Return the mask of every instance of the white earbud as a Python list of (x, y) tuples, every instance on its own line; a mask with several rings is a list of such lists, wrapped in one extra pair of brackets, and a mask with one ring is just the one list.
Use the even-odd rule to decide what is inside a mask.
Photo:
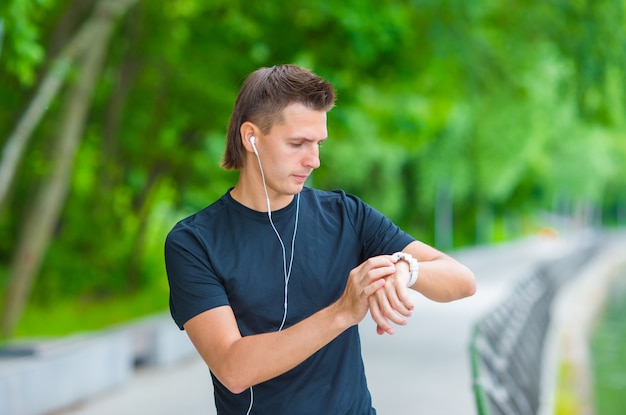
[(255, 143), (256, 139), (255, 135), (250, 137), (250, 142), (252, 146), (254, 151), (258, 158), (258, 154)]
[(263, 184), (266, 200), (268, 212), (268, 216), (271, 222), (271, 209), (270, 202), (267, 190), (265, 179), (263, 168), (260, 157), (255, 144), (256, 139), (255, 135), (250, 137), (250, 142), (252, 146), (254, 152), (257, 158)]

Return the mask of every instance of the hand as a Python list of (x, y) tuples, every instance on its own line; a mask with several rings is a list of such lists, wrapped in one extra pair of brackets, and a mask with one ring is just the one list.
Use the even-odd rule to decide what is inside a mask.
[(386, 281), (385, 277), (389, 277), (396, 272), (396, 268), (390, 255), (382, 255), (375, 257), (369, 258), (350, 272), (344, 292), (336, 304), (349, 317), (351, 324), (357, 324), (361, 322), (367, 313), (369, 307), (369, 298), (386, 285)]
[(396, 272), (385, 278), (385, 284), (383, 289), (377, 290), (374, 294), (369, 297), (370, 314), (377, 325), (376, 332), (380, 335), (385, 333), (394, 334), (394, 329), (390, 322), (400, 325), (406, 325), (408, 321), (405, 318), (410, 316), (414, 307), (409, 295), (407, 285), (410, 279), (409, 266), (405, 261), (398, 260), (396, 264)]

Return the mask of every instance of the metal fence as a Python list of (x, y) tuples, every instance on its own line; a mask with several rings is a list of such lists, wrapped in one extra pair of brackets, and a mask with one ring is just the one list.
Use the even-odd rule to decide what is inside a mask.
[(474, 394), (479, 415), (536, 415), (540, 407), (544, 341), (550, 322), (553, 299), (562, 284), (575, 277), (583, 263), (589, 260), (597, 248), (597, 243), (590, 243), (560, 259), (542, 264), (529, 276), (519, 282), (508, 298), (475, 325), (472, 334), (470, 349)]

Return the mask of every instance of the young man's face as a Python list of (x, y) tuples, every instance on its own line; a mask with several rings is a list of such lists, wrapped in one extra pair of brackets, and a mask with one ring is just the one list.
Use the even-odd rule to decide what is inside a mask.
[(319, 152), (319, 146), (327, 137), (326, 112), (313, 110), (299, 103), (288, 105), (283, 111), (282, 121), (275, 122), (268, 135), (261, 134), (258, 138), (258, 149), (263, 165), (267, 187), (271, 197), (277, 197), (296, 194), (301, 191), (308, 176), (320, 165)]

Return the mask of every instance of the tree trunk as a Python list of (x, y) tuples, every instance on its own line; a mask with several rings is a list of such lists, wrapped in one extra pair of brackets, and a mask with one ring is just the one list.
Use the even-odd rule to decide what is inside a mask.
[(7, 140), (0, 163), (0, 211), (4, 205), (8, 191), (14, 178), (15, 172), (22, 157), (28, 141), (50, 103), (54, 99), (67, 76), (69, 71), (77, 57), (86, 52), (91, 46), (101, 41), (98, 37), (102, 30), (106, 30), (106, 25), (112, 25), (117, 18), (138, 0), (125, 0), (111, 1), (101, 0), (91, 18), (87, 21), (55, 60), (40, 85), (33, 99)]
[(4, 38), (4, 20), (1, 16), (0, 19), (0, 58), (2, 55), (2, 50)]
[(36, 198), (32, 209), (24, 221), (14, 256), (6, 291), (6, 298), (0, 323), (1, 336), (8, 337), (12, 334), (26, 304), (33, 284), (64, 203), (69, 187), (75, 154), (83, 132), (94, 86), (98, 78), (116, 18), (135, 2), (132, 0), (124, 0), (114, 3), (110, 1), (101, 0), (95, 13), (96, 19), (93, 25), (94, 36), (79, 66), (77, 82), (70, 91), (61, 122), (61, 129), (54, 159), (54, 166), (50, 176), (44, 182)]
[(438, 249), (445, 250), (451, 250), (454, 245), (454, 207), (453, 194), (448, 183), (442, 182), (437, 186), (436, 193), (434, 216), (434, 235), (435, 245)]
[(169, 166), (159, 163), (156, 164), (151, 171), (144, 187), (141, 198), (138, 202), (139, 207), (137, 211), (138, 225), (135, 234), (132, 251), (130, 251), (128, 271), (128, 279), (126, 282), (126, 287), (127, 291), (132, 292), (138, 289), (141, 283), (141, 271), (144, 255), (147, 227), (153, 201), (162, 179), (169, 170)]
[(56, 24), (54, 29), (48, 37), (46, 48), (50, 56), (57, 56), (63, 51), (65, 46), (70, 42), (80, 28), (83, 27), (83, 22), (88, 21), (93, 15), (94, 8), (97, 2), (96, 0), (69, 0), (63, 14)]
[(22, 157), (27, 144), (35, 128), (41, 120), (50, 103), (58, 93), (68, 74), (77, 56), (85, 50), (90, 44), (94, 43), (97, 26), (94, 22), (89, 22), (69, 44), (55, 61), (41, 83), (33, 99), (13, 130), (5, 145), (0, 166), (0, 210), (4, 204), (6, 196), (14, 177), (18, 164)]

